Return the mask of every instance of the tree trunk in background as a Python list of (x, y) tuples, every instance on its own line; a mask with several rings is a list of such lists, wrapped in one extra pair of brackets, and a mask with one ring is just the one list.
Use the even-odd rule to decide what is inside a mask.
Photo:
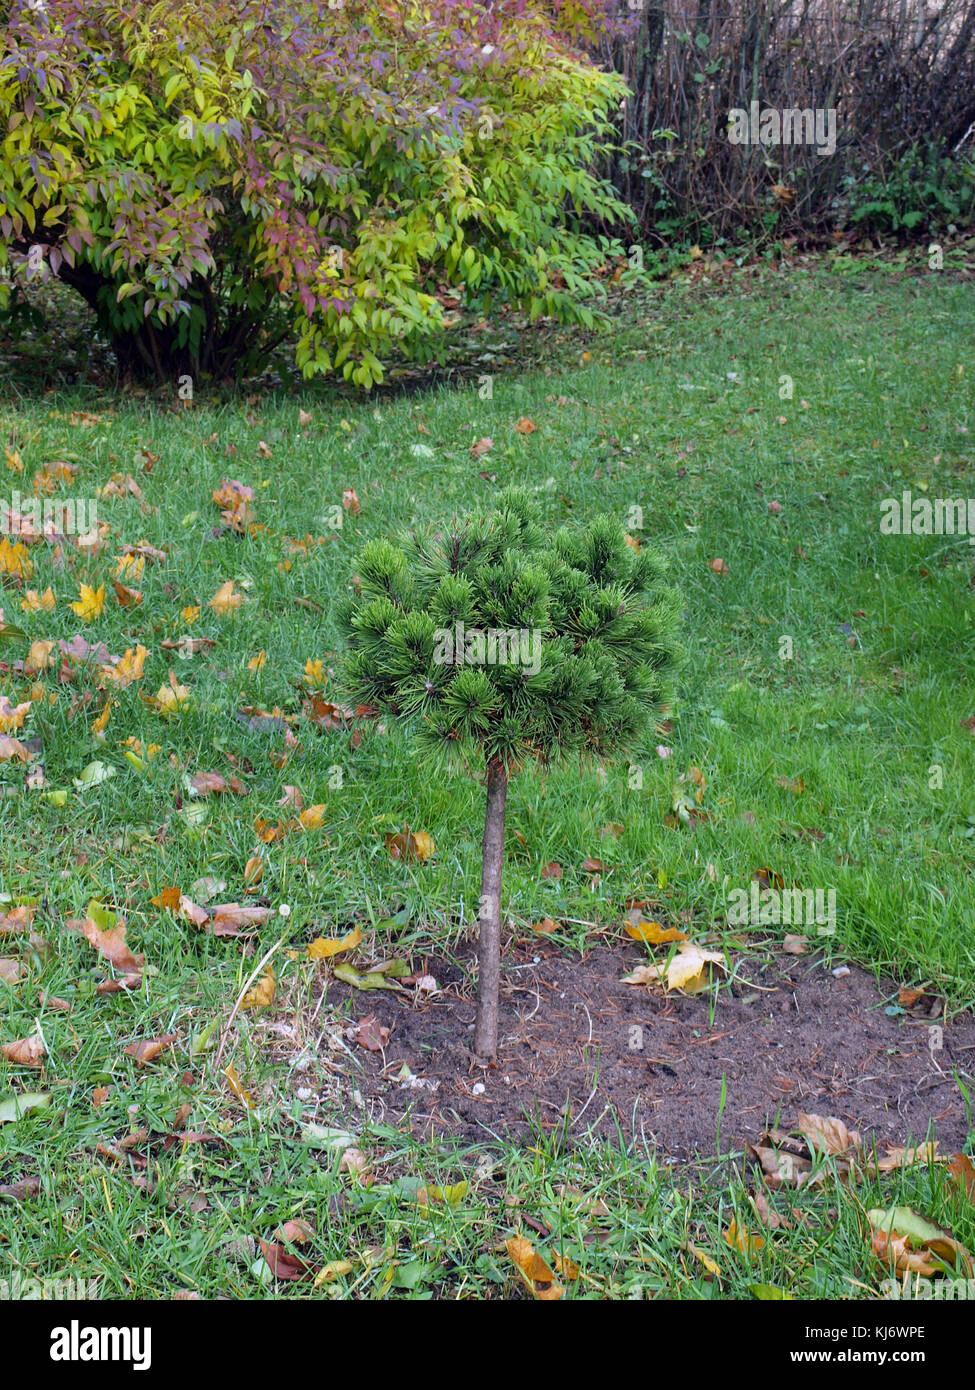
[(482, 868), (478, 949), (479, 969), (477, 1015), (473, 1050), (482, 1061), (493, 1061), (497, 1053), (501, 938), (500, 915), (500, 896), (502, 879), (507, 786), (507, 774), (502, 762), (490, 761), (487, 768), (487, 796), (482, 848)]

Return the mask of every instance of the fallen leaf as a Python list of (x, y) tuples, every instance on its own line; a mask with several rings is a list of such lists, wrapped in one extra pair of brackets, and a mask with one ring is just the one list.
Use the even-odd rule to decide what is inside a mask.
[(79, 599), (70, 603), (69, 607), (81, 618), (86, 622), (94, 621), (102, 614), (105, 604), (105, 588), (103, 584), (96, 590), (90, 586), (83, 583), (79, 587)]
[(355, 1040), (361, 1046), (370, 1051), (381, 1051), (387, 1043), (390, 1033), (390, 1029), (379, 1024), (378, 1020), (374, 1014), (370, 1014), (359, 1022), (356, 1029)]
[(763, 1249), (766, 1243), (764, 1237), (757, 1235), (751, 1235), (746, 1228), (739, 1228), (737, 1222), (732, 1221), (723, 1233), (724, 1240), (732, 1248), (736, 1248), (742, 1253), (750, 1254), (755, 1253)]
[(556, 1282), (555, 1274), (527, 1240), (522, 1237), (513, 1237), (506, 1241), (507, 1253), (515, 1265), (523, 1281), (534, 1297), (540, 1301), (555, 1301), (561, 1299), (564, 1289)]
[(239, 609), (243, 601), (243, 595), (235, 592), (235, 580), (230, 580), (221, 585), (211, 599), (208, 606), (219, 616), (227, 616)]
[(342, 938), (328, 938), (318, 937), (310, 943), (307, 949), (307, 956), (312, 960), (328, 959), (339, 953), (353, 949), (361, 943), (363, 936), (360, 928), (356, 927)]
[(270, 1242), (258, 1241), (263, 1256), (276, 1279), (283, 1281), (299, 1280), (311, 1277), (315, 1272), (313, 1265), (286, 1248), (287, 1245), (301, 1245), (314, 1238), (315, 1230), (306, 1220), (294, 1220), (286, 1223), (276, 1230)]
[(652, 944), (658, 944), (676, 941), (684, 941), (688, 939), (685, 933), (674, 927), (665, 927), (655, 921), (639, 921), (625, 927), (626, 934), (635, 940), (642, 941)]
[(434, 842), (427, 832), (411, 832), (408, 826), (404, 826), (404, 831), (399, 834), (387, 834), (384, 839), (387, 849), (394, 860), (414, 860), (425, 861), (436, 851)]
[(223, 1072), (228, 1082), (229, 1088), (234, 1096), (250, 1109), (256, 1109), (255, 1102), (248, 1091), (244, 1089), (234, 1064), (230, 1064)]
[(160, 1055), (176, 1039), (176, 1034), (166, 1034), (149, 1039), (138, 1041), (123, 1048), (124, 1053), (133, 1057), (137, 1066), (142, 1067)]
[(42, 1038), (35, 1034), (27, 1038), (0, 1045), (0, 1054), (9, 1062), (17, 1066), (32, 1067), (43, 1067), (43, 1059), (46, 1055), (46, 1049)]
[(276, 986), (276, 981), (273, 969), (269, 967), (260, 980), (245, 994), (240, 1006), (241, 1009), (252, 1009), (268, 1007), (273, 1002)]

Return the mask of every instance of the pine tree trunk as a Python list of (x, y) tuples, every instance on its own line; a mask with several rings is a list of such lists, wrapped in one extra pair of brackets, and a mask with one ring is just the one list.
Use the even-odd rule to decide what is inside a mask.
[(493, 1061), (497, 1053), (500, 974), (500, 899), (503, 863), (507, 776), (504, 764), (493, 760), (487, 766), (487, 797), (482, 849), (482, 869), (479, 923), (479, 971), (477, 1016), (473, 1051), (484, 1061)]

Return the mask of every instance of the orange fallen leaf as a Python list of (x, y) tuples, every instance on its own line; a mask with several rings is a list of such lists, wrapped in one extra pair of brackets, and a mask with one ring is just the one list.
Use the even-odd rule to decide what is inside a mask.
[(538, 1255), (529, 1241), (522, 1237), (512, 1237), (506, 1241), (507, 1252), (526, 1286), (538, 1301), (555, 1301), (561, 1299), (564, 1291), (557, 1281), (554, 1273), (542, 1257)]

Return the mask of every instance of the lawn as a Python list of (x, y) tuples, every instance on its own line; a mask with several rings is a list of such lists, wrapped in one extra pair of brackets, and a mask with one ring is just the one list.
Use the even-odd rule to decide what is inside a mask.
[[(508, 321), (481, 332), (467, 381), (356, 397), (319, 388), (138, 396), (87, 386), (33, 390), (21, 372), (8, 374), (3, 410), (6, 497), (46, 469), (55, 496), (98, 497), (101, 547), (27, 547), (28, 574), (4, 576), (3, 612), (28, 638), (3, 645), (0, 693), (30, 713), (6, 726), (35, 756), (1, 762), (0, 913), (8, 913), (1, 1043), (43, 1035), (42, 1067), (0, 1060), (0, 1095), (43, 1091), (51, 1103), (0, 1128), (0, 1241), (5, 1265), (24, 1276), (100, 1279), (100, 1297), (236, 1296), (496, 1298), (519, 1295), (505, 1240), (520, 1233), (561, 1266), (567, 1298), (741, 1297), (766, 1284), (795, 1297), (877, 1297), (885, 1271), (870, 1254), (866, 1210), (908, 1204), (973, 1247), (972, 1200), (934, 1164), (775, 1194), (784, 1223), (763, 1226), (738, 1136), (715, 1113), (709, 1151), (687, 1165), (619, 1134), (566, 1143), (557, 1125), (461, 1145), (303, 1103), (300, 1068), (346, 1006), (325, 962), (307, 959), (310, 940), (364, 934), (345, 960), (460, 958), (477, 914), (483, 789), (468, 776), (432, 777), (399, 729), (343, 719), (333, 607), (366, 540), (482, 508), (509, 481), (536, 489), (550, 524), (610, 512), (634, 540), (662, 546), (686, 601), (680, 694), (660, 743), (632, 763), (524, 773), (510, 787), (504, 911), (522, 937), (548, 917), (566, 953), (617, 941), (628, 904), (736, 956), (743, 944), (727, 905), (754, 877), (835, 894), (835, 924), (813, 942), (819, 969), (858, 963), (881, 981), (880, 1003), (909, 1028), (898, 985), (941, 999), (945, 1031), (975, 1003), (975, 554), (967, 536), (881, 535), (883, 498), (970, 496), (975, 476), (975, 304), (967, 278), (808, 261), (788, 272), (738, 273), (719, 291), (692, 274), (622, 301), (612, 333), (530, 335)], [(146, 957), (141, 986), (105, 994), (96, 986), (119, 973), (74, 929), (93, 899), (127, 922), (127, 946)], [(293, 1219), (312, 1223), (308, 1260), (322, 1278), (278, 1284), (255, 1242)], [(220, 935), (170, 905), (174, 887), (198, 905), (231, 902), (269, 909), (255, 936)], [(213, 496), (228, 478), (254, 490), (240, 533), (225, 525)], [(277, 993), (265, 1008), (235, 1007), (270, 949)], [(435, 842), (428, 859), (394, 858), (386, 840), (407, 825)], [(961, 1051), (952, 1074), (973, 1135), (971, 1054)], [(111, 661), (142, 645), (145, 671), (126, 685)], [(143, 1066), (125, 1047), (169, 1034), (173, 1041)], [(81, 615), (85, 586), (106, 589), (103, 609)], [(55, 643), (25, 672), (28, 642)], [(209, 794), (200, 773), (239, 785)], [(239, 605), (210, 604), (228, 582)], [(27, 905), (34, 937), (12, 928)], [(27, 606), (50, 587), (54, 608)]]

